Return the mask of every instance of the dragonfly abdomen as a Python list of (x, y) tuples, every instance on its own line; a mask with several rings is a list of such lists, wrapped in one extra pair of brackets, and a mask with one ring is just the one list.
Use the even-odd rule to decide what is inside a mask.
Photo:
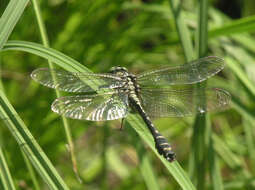
[(160, 134), (151, 121), (151, 120), (142, 107), (142, 106), (140, 103), (138, 98), (134, 96), (131, 96), (130, 98), (130, 102), (135, 108), (139, 113), (143, 119), (151, 133), (154, 139), (155, 145), (156, 148), (159, 154), (164, 156), (164, 158), (171, 162), (175, 160), (175, 154), (172, 150), (172, 149), (170, 145), (167, 141), (165, 137)]

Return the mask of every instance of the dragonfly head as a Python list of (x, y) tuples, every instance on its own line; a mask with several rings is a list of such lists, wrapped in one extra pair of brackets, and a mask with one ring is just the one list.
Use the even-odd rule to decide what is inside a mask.
[(125, 67), (115, 66), (116, 67), (112, 67), (109, 72), (113, 74), (115, 74), (121, 76), (127, 76), (128, 75), (128, 71)]

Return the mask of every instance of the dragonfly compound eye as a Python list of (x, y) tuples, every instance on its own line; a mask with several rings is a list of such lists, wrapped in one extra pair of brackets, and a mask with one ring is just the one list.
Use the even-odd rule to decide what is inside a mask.
[(112, 67), (110, 70), (110, 73), (125, 72), (129, 72), (128, 71), (125, 67), (115, 66), (116, 67)]

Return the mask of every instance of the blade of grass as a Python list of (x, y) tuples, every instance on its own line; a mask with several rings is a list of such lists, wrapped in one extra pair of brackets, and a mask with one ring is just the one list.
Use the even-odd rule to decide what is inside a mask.
[(255, 163), (254, 160), (255, 162), (255, 150), (254, 143), (255, 145), (254, 138), (254, 129), (253, 131), (254, 126), (252, 124), (254, 123), (252, 123), (247, 119), (246, 118), (244, 125), (244, 129), (246, 140), (247, 148), (248, 150), (248, 154), (250, 158), (251, 164), (250, 162), (251, 168), (250, 166), (251, 171), (254, 175), (255, 171), (254, 170)]
[[(72, 137), (70, 127), (67, 118), (62, 115), (61, 116), (65, 132), (68, 145), (69, 145), (69, 149), (73, 167), (74, 172), (79, 180), (80, 181), (81, 181), (78, 173), (77, 163), (74, 151), (74, 147)], [(45, 47), (49, 47), (49, 42), (46, 30), (41, 14), (40, 8), (37, 2), (37, 0), (32, 0), (32, 2), (36, 16), (40, 32), (42, 39), (43, 44)], [(56, 97), (58, 98), (61, 96), (59, 91), (55, 89)], [(48, 61), (48, 62), (50, 69), (54, 69), (52, 62)], [(56, 78), (54, 75), (53, 78)]]
[(205, 123), (206, 123), (206, 116), (196, 116), (195, 121), (193, 125), (193, 132), (191, 142), (192, 140), (191, 147), (191, 151), (194, 153), (190, 155), (194, 157), (188, 162), (191, 164), (190, 169), (192, 169), (194, 170), (189, 172), (189, 173), (195, 180), (197, 184), (197, 188), (200, 189), (205, 186), (204, 182), (205, 172), (205, 149), (206, 151), (205, 142), (205, 137), (206, 127), (207, 127)]
[(224, 25), (222, 27), (213, 29), (209, 32), (209, 38), (212, 38), (222, 36), (227, 36), (235, 34), (239, 34), (245, 32), (245, 33), (249, 32), (253, 32), (255, 29), (255, 17), (254, 15), (252, 16), (246, 17), (239, 19), (231, 21), (228, 23), (224, 23)]
[[(4, 120), (9, 129), (12, 133), (16, 139), (20, 146), (25, 152), (32, 162), (45, 181), (51, 189), (68, 189), (67, 187), (58, 174), (46, 156), (42, 151), (39, 146), (33, 138), (24, 124), (10, 104), (2, 91), (0, 91), (0, 100), (1, 104), (0, 111), (0, 115), (4, 118), (9, 118)], [(4, 12), (1, 18), (0, 23), (0, 48), (1, 50), (15, 26), (22, 14), (26, 6), (29, 1), (27, 0), (11, 0)]]
[(159, 190), (160, 188), (159, 184), (158, 183), (156, 175), (149, 157), (148, 153), (142, 143), (138, 140), (138, 136), (131, 135), (132, 131), (128, 133), (133, 137), (132, 141), (135, 142), (135, 147), (137, 151), (139, 159), (140, 165), (139, 163), (139, 167), (145, 183), (147, 187), (147, 189), (152, 190)]
[(174, 16), (176, 27), (181, 43), (184, 53), (186, 61), (191, 61), (194, 57), (192, 42), (190, 33), (187, 26), (184, 21), (184, 16), (182, 11), (181, 10), (181, 1), (177, 0), (169, 0), (169, 5), (170, 3), (171, 10)]
[(230, 168), (238, 170), (236, 169), (238, 169), (242, 167), (242, 162), (239, 156), (234, 154), (224, 142), (215, 134), (213, 134), (214, 148), (217, 152), (222, 158)]
[(157, 173), (155, 171), (152, 163), (149, 156), (149, 153), (144, 146), (144, 143), (140, 141), (139, 137), (131, 127), (126, 128), (128, 129), (129, 139), (131, 136), (130, 142), (134, 142), (135, 147), (138, 158), (139, 165), (138, 165), (145, 184), (148, 190), (156, 190), (160, 189), (160, 187), (158, 183)]
[[(195, 119), (194, 126), (193, 124), (192, 144), (191, 151), (195, 152), (191, 155), (195, 158), (191, 158), (194, 162), (194, 166), (190, 168), (195, 168), (194, 173), (189, 172), (192, 176), (196, 176), (197, 189), (201, 190), (205, 189), (206, 166), (208, 142), (209, 142), (211, 138), (211, 134), (209, 131), (211, 131), (209, 123), (209, 117), (205, 114), (198, 114)], [(199, 3), (199, 10), (198, 23), (196, 43), (197, 47), (198, 57), (201, 58), (207, 54), (208, 42), (208, 0), (200, 0)], [(196, 85), (198, 91), (202, 94), (204, 94), (204, 89), (207, 82), (203, 82)], [(205, 100), (202, 100), (202, 102), (198, 102), (202, 107), (206, 105)], [(191, 165), (193, 163), (190, 161)]]
[(240, 114), (240, 115), (244, 116), (248, 121), (249, 119), (249, 122), (254, 123), (255, 121), (255, 116), (253, 112), (253, 110), (251, 110), (247, 109), (247, 106), (246, 106), (242, 103), (238, 97), (234, 96), (232, 96), (232, 103), (231, 107), (235, 108)]
[[(108, 167), (107, 162), (110, 166), (110, 161), (109, 163), (107, 159), (108, 158), (114, 159), (114, 158), (110, 156), (114, 156), (112, 155), (108, 156), (107, 154), (109, 153), (107, 149), (108, 147), (109, 128), (110, 127), (104, 127), (103, 130), (103, 144), (101, 157), (102, 161), (102, 168), (101, 175), (100, 175), (102, 179), (100, 183), (100, 188), (103, 189), (107, 189), (109, 188), (109, 184), (107, 178), (108, 180), (108, 173), (107, 171)], [(116, 159), (115, 162), (116, 160), (115, 166), (120, 166)]]
[[(190, 33), (187, 26), (184, 21), (184, 17), (182, 12), (181, 9), (181, 1), (175, 0), (169, 0), (170, 7), (174, 17), (176, 27), (178, 34), (178, 38), (180, 39), (182, 47), (184, 52), (185, 58), (187, 62), (192, 60), (194, 56), (192, 42), (191, 38)], [(194, 162), (192, 161), (196, 161), (193, 158), (194, 155), (192, 151), (191, 152), (189, 168), (190, 173), (194, 174), (193, 173), (195, 170)]]
[(114, 148), (115, 147), (109, 147), (106, 153), (106, 158), (107, 162), (109, 165), (108, 167), (112, 170), (122, 179), (124, 179), (130, 175), (130, 172), (126, 164), (120, 159), (120, 155), (119, 154)]
[(153, 165), (151, 164), (148, 156), (145, 152), (145, 155), (142, 157), (140, 169), (144, 179), (147, 186), (147, 189), (150, 190), (160, 190), (159, 184), (157, 182), (155, 175), (151, 166)]
[(15, 26), (22, 14), (29, 0), (11, 0), (9, 3), (2, 16), (0, 19), (0, 49), (1, 49), (8, 39), (8, 38)]
[[(3, 50), (18, 50), (22, 51), (29, 52), (38, 56), (40, 56), (53, 62), (70, 72), (90, 72), (88, 69), (76, 61), (69, 57), (53, 49), (44, 47), (41, 45), (29, 42), (12, 41), (5, 44)], [(171, 164), (158, 154), (154, 146), (154, 142), (152, 137), (150, 133), (147, 128), (142, 121), (138, 120), (138, 118), (130, 115), (127, 119), (131, 125), (142, 138), (151, 148), (165, 166), (168, 171), (172, 174), (175, 179), (184, 190), (193, 190), (195, 189), (184, 170), (180, 166), (177, 161), (176, 161)]]
[(28, 129), (10, 103), (2, 91), (0, 91), (0, 115), (3, 120), (12, 134), (14, 136), (20, 147), (31, 161), (33, 165), (44, 180), (46, 182), (50, 189), (68, 189), (68, 188), (55, 169), (36, 141)]
[(38, 181), (37, 181), (35, 173), (33, 168), (30, 162), (29, 161), (29, 160), (26, 155), (22, 150), (21, 152), (23, 157), (27, 168), (28, 168), (29, 173), (31, 176), (31, 177), (34, 187), (35, 190), (40, 190), (40, 187)]
[(215, 190), (222, 190), (224, 189), (223, 182), (221, 175), (221, 173), (218, 158), (217, 154), (215, 154), (214, 146), (213, 144), (213, 140), (211, 140), (211, 142), (209, 146), (209, 162), (210, 178), (212, 182), (212, 188)]
[[(212, 137), (212, 129), (210, 125), (210, 123), (206, 124), (209, 126), (208, 129), (208, 137), (207, 139), (209, 140), (208, 145), (208, 157), (209, 171), (210, 177), (212, 184), (212, 189), (217, 190), (222, 190), (224, 189), (223, 185), (223, 181), (221, 175), (218, 159), (218, 157), (215, 151), (214, 146), (214, 141)], [(210, 119), (206, 120), (209, 121), (209, 120)]]
[(245, 178), (251, 178), (252, 176), (252, 175), (249, 170), (245, 169), (245, 166), (246, 164), (242, 156), (241, 156), (237, 153), (233, 152), (229, 146), (215, 134), (213, 134), (214, 146), (214, 148), (217, 152), (231, 169), (232, 169), (239, 172), (240, 177)]
[(12, 50), (18, 51), (16, 50), (28, 52), (41, 57), (45, 58), (46, 60), (48, 59), (64, 69), (70, 72), (91, 72), (91, 71), (81, 64), (73, 59), (58, 51), (51, 48), (47, 48), (39, 44), (31, 42), (19, 41), (8, 41), (4, 46), (3, 50), (1, 51)]
[[(254, 97), (255, 95), (255, 86), (253, 82), (248, 78), (246, 74), (240, 66), (237, 61), (232, 58), (229, 56), (225, 58), (225, 59), (228, 64), (228, 66), (233, 72), (242, 82), (253, 95)], [(233, 51), (231, 54), (234, 53)], [(230, 49), (233, 50), (233, 48)], [(240, 56), (242, 55), (238, 55)], [(240, 58), (242, 57), (238, 57)]]
[(254, 53), (255, 53), (255, 47), (254, 45), (255, 41), (253, 37), (249, 34), (243, 35), (245, 34), (239, 35), (240, 34), (236, 35), (235, 35), (231, 37), (233, 39), (243, 47), (245, 47), (245, 49), (246, 49)]
[(208, 49), (208, 0), (201, 0), (199, 4), (199, 9), (198, 24), (199, 22), (198, 26), (197, 31), (198, 29), (197, 35), (198, 33), (197, 41), (198, 57), (202, 57), (206, 56)]
[(254, 177), (252, 178), (243, 178), (239, 180), (231, 180), (228, 182), (224, 183), (224, 189), (229, 190), (240, 189), (244, 189), (244, 187), (248, 187), (245, 189), (251, 190), (249, 189), (253, 190), (255, 187), (255, 181)]
[(7, 190), (15, 190), (14, 181), (13, 183), (12, 177), (10, 173), (9, 169), (4, 156), (3, 150), (0, 144), (0, 180), (2, 183), (3, 188)]
[[(236, 35), (246, 33), (250, 33), (254, 31), (255, 31), (255, 26), (254, 28), (255, 22), (254, 24), (255, 18), (254, 14), (253, 16), (243, 18), (234, 20), (229, 20), (225, 25), (225, 21), (223, 26), (217, 27), (209, 30), (208, 33), (208, 38), (210, 39), (217, 38), (223, 36), (232, 36), (234, 39)], [(171, 39), (170, 43), (173, 44), (179, 43), (180, 42), (180, 38), (177, 36), (173, 36)], [(194, 33), (191, 34), (191, 39), (194, 39)], [(226, 17), (226, 16), (220, 13), (220, 16), (224, 16), (225, 19)], [(212, 12), (215, 13), (215, 12), (216, 11)], [(218, 10), (217, 13), (219, 13)], [(240, 43), (242, 43), (241, 40)]]

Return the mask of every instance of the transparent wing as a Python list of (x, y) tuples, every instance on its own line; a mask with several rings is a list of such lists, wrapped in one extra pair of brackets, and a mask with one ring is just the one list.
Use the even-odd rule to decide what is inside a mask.
[(128, 110), (128, 96), (123, 93), (116, 93), (114, 94), (108, 94), (92, 95), (70, 96), (62, 97), (55, 100), (52, 104), (51, 109), (55, 112), (70, 118), (76, 119), (87, 120), (98, 121), (113, 120), (121, 118), (126, 117)]
[[(123, 86), (123, 83), (120, 78), (115, 75), (109, 74), (104, 74), (82, 73), (74, 73), (68, 72), (64, 70), (51, 70), (47, 68), (41, 68), (34, 70), (31, 74), (32, 79), (41, 84), (50, 88), (53, 88), (68, 92), (90, 92), (98, 90), (98, 88), (92, 89), (91, 86), (97, 86), (97, 84), (104, 84), (98, 87), (100, 88), (117, 88)], [(53, 78), (54, 75), (54, 80)]]
[(155, 118), (160, 117), (180, 117), (189, 116), (198, 113), (202, 113), (210, 111), (222, 110), (226, 108), (229, 104), (231, 97), (229, 93), (221, 89), (215, 88), (213, 89), (205, 89), (204, 93), (192, 90), (193, 89), (187, 90), (178, 90), (156, 89), (143, 89), (141, 92), (141, 96), (142, 104), (144, 109), (148, 115)]
[(212, 76), (216, 74), (224, 68), (224, 63), (223, 59), (220, 58), (215, 56), (211, 56), (203, 58), (202, 58), (185, 64), (180, 66), (163, 68), (161, 69), (143, 73), (139, 75), (138, 76), (138, 83), (142, 86), (167, 85), (190, 84), (199, 82), (203, 81)]

